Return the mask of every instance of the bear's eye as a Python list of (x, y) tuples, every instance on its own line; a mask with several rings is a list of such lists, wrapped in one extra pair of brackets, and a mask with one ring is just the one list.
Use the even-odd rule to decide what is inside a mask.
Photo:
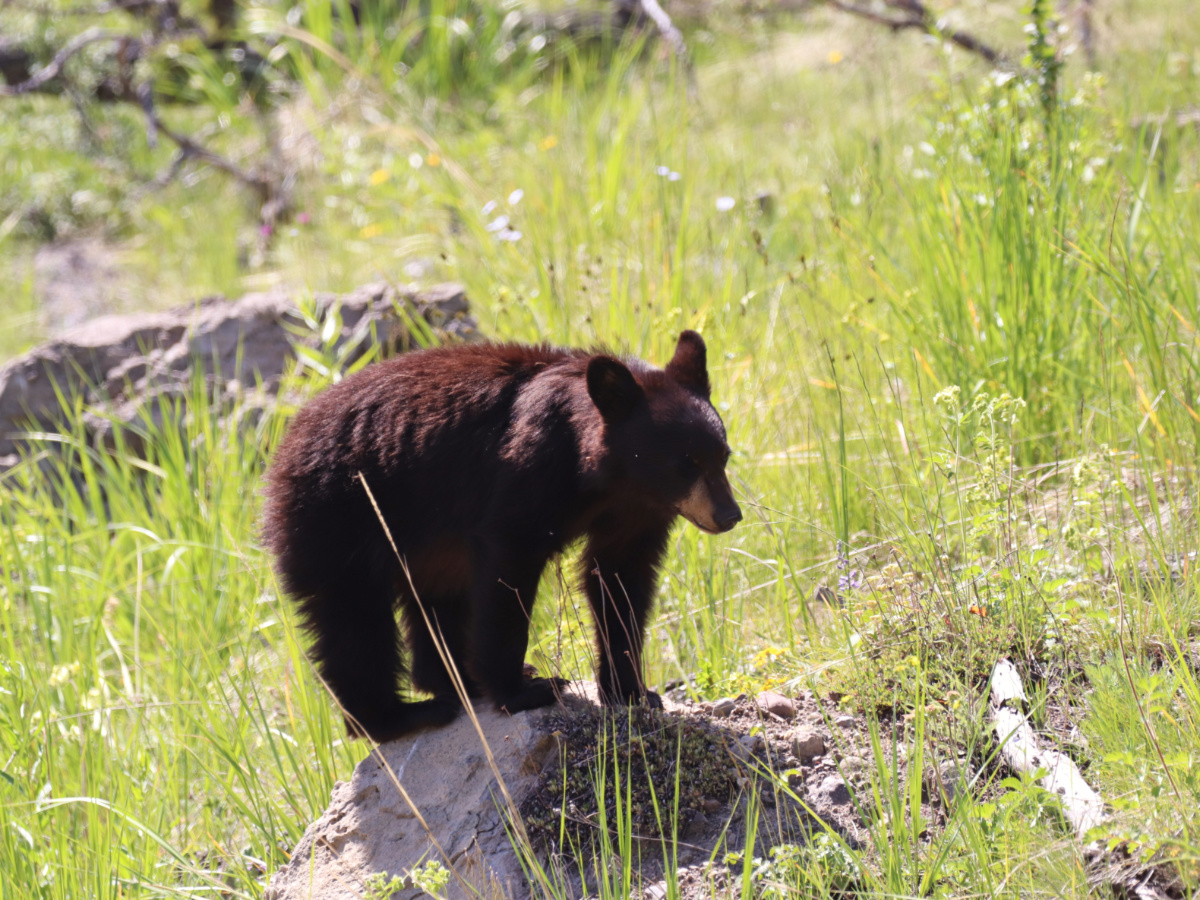
[(689, 477), (695, 476), (699, 471), (700, 468), (699, 463), (693, 455), (689, 454), (684, 454), (679, 460), (678, 467), (681, 473)]

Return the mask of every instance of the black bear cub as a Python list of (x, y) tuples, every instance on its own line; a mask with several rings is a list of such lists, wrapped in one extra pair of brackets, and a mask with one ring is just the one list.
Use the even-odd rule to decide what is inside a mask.
[[(285, 591), (295, 599), (314, 642), (310, 653), (344, 710), (349, 734), (381, 741), (452, 720), (462, 707), (436, 641), (449, 653), (471, 697), (485, 696), (510, 713), (551, 704), (564, 681), (527, 677), (524, 668), (530, 618), (540, 577), (550, 557), (584, 536), (581, 576), (595, 619), (599, 661), (597, 678), (605, 704), (662, 703), (641, 681), (640, 651), (670, 528), (679, 514), (709, 534), (729, 530), (742, 518), (724, 471), (729, 454), (723, 423), (711, 403), (705, 344), (697, 333), (684, 330), (665, 369), (601, 353), (537, 346), (486, 344), (433, 349), (374, 364), (317, 396), (297, 414), (268, 471), (263, 532)], [(407, 669), (413, 686), (433, 699), (405, 703), (399, 693)], [(371, 502), (373, 497), (399, 554), (402, 566)], [(397, 606), (404, 624), (403, 640), (396, 619)]]

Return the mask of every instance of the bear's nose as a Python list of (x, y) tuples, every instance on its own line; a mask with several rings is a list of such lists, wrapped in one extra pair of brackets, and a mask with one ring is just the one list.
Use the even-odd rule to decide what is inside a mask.
[(732, 529), (742, 518), (741, 509), (735, 506), (732, 509), (724, 511), (717, 520), (717, 525), (722, 532)]

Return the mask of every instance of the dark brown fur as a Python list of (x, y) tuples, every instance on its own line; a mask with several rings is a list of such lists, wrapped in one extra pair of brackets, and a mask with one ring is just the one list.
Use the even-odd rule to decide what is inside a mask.
[[(729, 529), (741, 518), (723, 471), (728, 452), (723, 425), (709, 402), (704, 342), (694, 332), (684, 332), (665, 372), (636, 360), (542, 346), (487, 344), (428, 350), (373, 365), (316, 397), (296, 416), (268, 471), (263, 530), (284, 590), (296, 600), (313, 641), (311, 655), (345, 711), (350, 732), (383, 741), (454, 718), (461, 705), (421, 612), (422, 607), (452, 655), (473, 696), (485, 695), (511, 712), (553, 703), (558, 679), (528, 679), (523, 672), (530, 616), (540, 575), (550, 557), (585, 536), (582, 579), (596, 619), (599, 660), (598, 680), (607, 703), (658, 702), (642, 685), (639, 653), (669, 530), (679, 511), (710, 532)], [(412, 579), (412, 591), (359, 478), (371, 489)], [(403, 702), (398, 693), (407, 669), (414, 688), (434, 695), (429, 701)], [(394, 617), (398, 607), (404, 626), (403, 642)]]

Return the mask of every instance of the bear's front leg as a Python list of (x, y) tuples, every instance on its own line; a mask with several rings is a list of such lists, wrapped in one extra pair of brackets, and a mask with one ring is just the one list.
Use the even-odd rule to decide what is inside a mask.
[(508, 565), (504, 574), (483, 576), (473, 589), (470, 670), (474, 680), (500, 708), (510, 713), (543, 707), (557, 702), (568, 681), (560, 678), (526, 677), (524, 669), (531, 615), (543, 564), (528, 562), (523, 565)]
[(626, 705), (643, 701), (653, 708), (662, 708), (661, 697), (645, 688), (641, 660), (646, 622), (652, 606), (658, 571), (665, 550), (669, 527), (668, 523), (630, 533), (594, 534), (590, 536), (583, 560), (583, 580), (596, 623), (598, 662), (597, 682), (604, 705)]

